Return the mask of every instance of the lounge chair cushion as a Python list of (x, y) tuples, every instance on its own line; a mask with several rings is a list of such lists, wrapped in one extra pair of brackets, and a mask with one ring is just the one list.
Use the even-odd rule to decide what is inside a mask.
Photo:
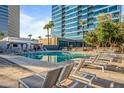
[(65, 80), (60, 83), (59, 84), (60, 87), (65, 88), (85, 88), (89, 85), (83, 83), (76, 80), (71, 79), (67, 79)]
[(31, 88), (41, 88), (41, 87), (43, 84), (45, 80), (45, 79), (37, 75), (33, 75), (25, 78), (20, 79), (19, 81), (24, 87)]
[(73, 77), (87, 82), (91, 83), (94, 78), (95, 80), (96, 75), (91, 73), (86, 72), (82, 71), (84, 72), (81, 72), (81, 71), (74, 74), (70, 75)]

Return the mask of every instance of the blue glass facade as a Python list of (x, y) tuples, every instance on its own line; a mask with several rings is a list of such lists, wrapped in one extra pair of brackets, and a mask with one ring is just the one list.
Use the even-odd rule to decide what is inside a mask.
[(6, 35), (7, 35), (8, 29), (8, 6), (4, 5), (0, 5), (0, 32), (2, 32)]
[(52, 8), (52, 19), (54, 23), (54, 26), (52, 34), (53, 36), (58, 37), (68, 38), (71, 39), (78, 40), (82, 39), (83, 35), (82, 31), (82, 27), (80, 23), (79, 24), (80, 20), (85, 20), (86, 23), (85, 23), (84, 27), (85, 31), (90, 31), (88, 30), (92, 31), (93, 30), (96, 25), (97, 27), (97, 22), (96, 17), (101, 13), (111, 13), (112, 15), (112, 20), (115, 21), (121, 21), (121, 19), (118, 15), (122, 14), (123, 11), (122, 10), (123, 6), (117, 5), (110, 5), (112, 6), (108, 5), (77, 5), (79, 6), (75, 5), (53, 5)]

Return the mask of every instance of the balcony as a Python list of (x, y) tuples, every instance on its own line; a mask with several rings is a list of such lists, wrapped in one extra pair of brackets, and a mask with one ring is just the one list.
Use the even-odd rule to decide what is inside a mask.
[(87, 20), (92, 19), (94, 18), (93, 14), (91, 17), (90, 15), (87, 19)]
[(66, 33), (62, 33), (61, 36), (63, 37), (65, 34)]
[(82, 5), (80, 5), (76, 8), (81, 9), (82, 7)]
[(92, 14), (93, 12), (93, 10), (88, 10), (87, 14)]
[(65, 30), (65, 27), (64, 29), (65, 25), (62, 25), (63, 30)]
[(64, 17), (66, 16), (62, 16), (62, 19), (66, 18)]
[(94, 21), (92, 20), (87, 20), (87, 24), (93, 24)]
[(90, 9), (94, 7), (93, 5), (90, 5), (86, 8)]
[(62, 11), (62, 15), (66, 14), (65, 13), (65, 11)]
[(90, 23), (87, 23), (88, 28), (90, 25), (93, 25), (93, 22), (88, 22)]
[(62, 24), (62, 26), (65, 26), (65, 24)]
[(77, 11), (82, 13), (82, 10), (79, 10)]
[(65, 10), (65, 7), (62, 7), (62, 10)]
[(66, 22), (64, 21), (66, 20), (62, 20), (62, 23)]
[(87, 24), (92, 23), (94, 22), (92, 21), (88, 21)]
[(81, 34), (83, 32), (81, 31), (76, 33), (78, 34), (77, 35)]
[(83, 27), (81, 25), (76, 28), (79, 29)]
[(82, 16), (83, 15), (78, 15), (78, 18), (79, 20)]
[(62, 29), (62, 32), (66, 31), (65, 30), (64, 26)]

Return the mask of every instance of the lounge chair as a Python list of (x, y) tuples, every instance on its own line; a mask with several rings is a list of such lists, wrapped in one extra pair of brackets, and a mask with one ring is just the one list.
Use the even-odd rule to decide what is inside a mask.
[(62, 70), (62, 67), (59, 67), (59, 68), (52, 70), (48, 71), (45, 76), (44, 76), (40, 74), (34, 74), (34, 75), (19, 79), (18, 82), (18, 87), (20, 87), (20, 85), (21, 85), (26, 88), (50, 88), (55, 86), (58, 78)]
[(87, 82), (88, 82), (89, 85), (91, 85), (93, 80), (96, 78), (96, 74), (94, 74), (84, 71), (80, 71), (80, 70), (84, 65), (85, 60), (82, 60), (77, 66), (71, 75), (73, 77), (78, 79), (83, 80)]
[[(105, 68), (106, 68), (108, 63), (102, 60), (99, 60), (99, 59), (101, 55), (102, 54), (97, 55), (93, 60), (88, 60), (90, 61), (85, 60), (85, 65), (88, 65), (100, 68), (102, 69), (102, 72), (104, 72)], [(84, 59), (83, 58), (83, 60), (84, 60)]]
[(89, 59), (85, 59), (85, 62), (94, 63), (103, 63), (103, 64), (108, 62), (105, 62), (109, 60), (108, 59), (104, 60), (103, 61), (104, 57), (103, 53), (98, 53), (100, 54), (95, 55), (97, 56), (91, 57)]
[(122, 54), (109, 53), (108, 51), (108, 53), (104, 53), (104, 55), (103, 60), (107, 60), (106, 59), (110, 62), (115, 61), (121, 61), (122, 59)]
[(99, 60), (101, 60), (103, 62), (112, 62), (113, 58), (108, 55), (109, 54), (103, 53), (102, 53), (99, 58)]
[(119, 55), (114, 53), (114, 52), (110, 50), (108, 51), (103, 53), (102, 56), (101, 58), (100, 56), (100, 59), (105, 61), (112, 62), (113, 60), (117, 60), (121, 59), (121, 55), (120, 57)]
[[(84, 88), (88, 87), (88, 85), (79, 81), (79, 80), (72, 78), (71, 77), (71, 73), (74, 66), (74, 64), (70, 64), (66, 66), (65, 66), (62, 71), (62, 73), (61, 73), (57, 83), (57, 85), (56, 83), (57, 87), (64, 88), (68, 88), (66, 87), (73, 88), (82, 88), (80, 87)], [(82, 79), (83, 81), (83, 76)]]

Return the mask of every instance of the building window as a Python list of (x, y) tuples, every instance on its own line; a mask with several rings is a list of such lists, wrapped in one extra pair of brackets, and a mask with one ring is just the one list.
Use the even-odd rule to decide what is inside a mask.
[(110, 12), (114, 11), (118, 9), (117, 5), (115, 6), (113, 6), (109, 8), (109, 12)]

